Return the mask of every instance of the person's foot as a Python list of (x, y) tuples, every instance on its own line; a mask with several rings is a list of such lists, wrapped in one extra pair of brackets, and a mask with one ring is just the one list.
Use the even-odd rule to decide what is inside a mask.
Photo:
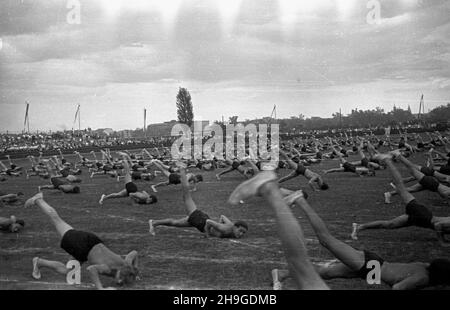
[(278, 273), (278, 269), (273, 269), (271, 273), (272, 275), (273, 290), (281, 290), (282, 288), (282, 284), (279, 280)]
[(351, 238), (354, 240), (358, 240), (357, 233), (358, 233), (358, 229), (359, 225), (357, 223), (353, 223), (352, 225), (352, 229)]
[(92, 172), (90, 176), (90, 178), (93, 178), (95, 174), (95, 172)]
[(37, 199), (44, 199), (43, 194), (44, 193), (40, 192), (35, 195), (27, 200), (24, 205), (25, 209), (26, 208), (34, 206)]
[(117, 182), (120, 182), (120, 176), (117, 176), (116, 180), (117, 178)]
[(219, 182), (221, 180), (220, 176), (217, 174), (216, 173), (216, 178)]
[(394, 183), (391, 182), (390, 185), (394, 190), (397, 190), (397, 188)]
[(292, 206), (295, 204), (296, 200), (300, 198), (304, 198), (305, 197), (303, 191), (301, 190), (299, 190), (295, 192), (285, 197), (284, 196), (284, 200), (288, 206)]
[(151, 188), (155, 194), (156, 193), (158, 192), (156, 189), (155, 185), (152, 185)]
[(153, 224), (153, 220), (150, 219), (148, 223), (149, 223), (149, 233), (153, 236), (155, 236), (155, 230)]
[(390, 204), (391, 202), (391, 196), (392, 196), (390, 192), (386, 192), (385, 194), (384, 192), (385, 202), (386, 204)]
[(38, 266), (37, 266), (39, 258), (38, 257), (34, 257), (32, 261), (33, 261), (33, 270), (32, 275), (34, 279), (39, 280), (41, 277), (40, 271)]
[(246, 200), (251, 197), (258, 195), (258, 192), (261, 186), (268, 182), (277, 180), (277, 176), (273, 170), (267, 170), (261, 172), (251, 179), (248, 180), (239, 185), (232, 193), (229, 198), (228, 202), (233, 205), (238, 205), (241, 200)]
[(106, 196), (105, 194), (102, 194), (100, 201), (99, 199), (99, 204), (102, 205), (103, 205), (104, 200)]

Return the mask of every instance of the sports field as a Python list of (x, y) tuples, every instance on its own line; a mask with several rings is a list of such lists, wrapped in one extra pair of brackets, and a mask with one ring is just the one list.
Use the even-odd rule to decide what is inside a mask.
[[(203, 173), (205, 181), (199, 184), (198, 189), (193, 195), (198, 207), (215, 220), (222, 214), (233, 220), (246, 220), (251, 228), (246, 237), (239, 240), (229, 240), (207, 239), (195, 229), (181, 229), (158, 227), (154, 237), (148, 233), (148, 219), (176, 218), (185, 216), (182, 200), (181, 187), (173, 186), (161, 188), (157, 194), (159, 200), (157, 204), (149, 206), (133, 205), (129, 199), (118, 199), (106, 201), (102, 208), (97, 204), (101, 194), (120, 191), (124, 185), (107, 176), (98, 176), (91, 180), (86, 169), (82, 175), (81, 194), (76, 195), (64, 194), (58, 191), (45, 191), (45, 199), (57, 210), (61, 217), (75, 228), (95, 232), (115, 253), (126, 254), (132, 250), (139, 252), (141, 278), (131, 289), (245, 289), (264, 290), (271, 289), (271, 269), (286, 266), (272, 211), (262, 199), (256, 198), (234, 208), (226, 204), (229, 195), (244, 178), (236, 172), (225, 175), (220, 182), (216, 180), (213, 172)], [(298, 178), (285, 183), (284, 187), (291, 189), (305, 188), (310, 196), (309, 201), (326, 223), (333, 235), (359, 249), (369, 249), (376, 252), (387, 261), (396, 262), (430, 261), (435, 258), (450, 258), (450, 250), (439, 246), (434, 231), (417, 228), (410, 228), (393, 231), (367, 231), (360, 233), (358, 242), (350, 239), (352, 222), (360, 223), (378, 219), (387, 219), (404, 214), (404, 206), (398, 197), (394, 197), (391, 205), (384, 205), (383, 193), (390, 189), (391, 178), (388, 171), (377, 171), (377, 176), (360, 178), (351, 174), (332, 174), (324, 177), (331, 187), (328, 191), (311, 193), (304, 178)], [(94, 289), (86, 272), (82, 271), (82, 284), (78, 286), (66, 286), (64, 277), (48, 270), (42, 270), (42, 278), (38, 281), (31, 278), (32, 258), (36, 256), (67, 262), (71, 258), (59, 246), (59, 239), (48, 219), (37, 208), (25, 209), (20, 205), (0, 208), (0, 216), (7, 217), (13, 214), (26, 221), (26, 228), (18, 234), (0, 233), (0, 289)], [(10, 193), (23, 192), (27, 198), (36, 193), (38, 185), (47, 184), (48, 180), (33, 177), (28, 180), (23, 176), (0, 183), (0, 191)], [(293, 209), (305, 232), (309, 254), (313, 261), (326, 261), (334, 259), (318, 242), (311, 228), (299, 209)], [(418, 200), (426, 205), (438, 216), (449, 216), (450, 206), (435, 193), (422, 192), (415, 195)], [(364, 280), (335, 280), (327, 282), (332, 289), (389, 289), (383, 285), (369, 286)], [(314, 165), (309, 168), (318, 172), (339, 166), (339, 160), (325, 160), (322, 164)], [(152, 183), (137, 181), (139, 188), (151, 192), (150, 185), (161, 180), (157, 177)], [(424, 164), (423, 153), (412, 156), (413, 162)], [(19, 166), (29, 167), (28, 160), (14, 160)], [(107, 278), (101, 278), (105, 286), (111, 286), (113, 281)], [(398, 164), (403, 176), (408, 175), (404, 167)], [(293, 282), (288, 282), (284, 288), (293, 289)], [(290, 170), (281, 170), (279, 175), (286, 175)], [(358, 156), (350, 156), (350, 160), (358, 160)], [(75, 157), (65, 156), (72, 163)]]

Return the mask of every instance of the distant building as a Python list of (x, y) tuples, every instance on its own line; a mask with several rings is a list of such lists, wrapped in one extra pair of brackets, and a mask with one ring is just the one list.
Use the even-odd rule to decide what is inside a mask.
[[(148, 125), (147, 130), (147, 137), (160, 137), (171, 136), (171, 132), (173, 127), (177, 124), (178, 124), (178, 121), (172, 120), (172, 121), (161, 123)], [(191, 129), (194, 134), (196, 129), (195, 123), (201, 122), (201, 126), (202, 130), (205, 130), (203, 129), (211, 123), (209, 121), (194, 121), (194, 124)]]
[(177, 121), (173, 120), (172, 121), (161, 123), (147, 125), (147, 137), (159, 137), (170, 136), (172, 128), (176, 123), (177, 125)]

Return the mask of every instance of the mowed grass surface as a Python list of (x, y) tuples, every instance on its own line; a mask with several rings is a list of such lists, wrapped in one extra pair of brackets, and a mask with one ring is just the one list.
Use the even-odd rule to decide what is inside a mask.
[[(255, 198), (237, 207), (227, 205), (226, 201), (233, 190), (244, 179), (236, 172), (223, 176), (222, 181), (216, 181), (214, 172), (203, 173), (205, 180), (192, 195), (198, 206), (215, 220), (222, 214), (234, 220), (246, 220), (250, 227), (247, 237), (237, 241), (229, 240), (207, 239), (194, 228), (179, 229), (159, 227), (155, 238), (148, 233), (148, 219), (180, 218), (185, 216), (181, 187), (173, 186), (159, 189), (157, 204), (149, 206), (134, 205), (129, 199), (108, 200), (101, 208), (98, 201), (102, 193), (110, 193), (122, 190), (123, 184), (107, 176), (98, 176), (91, 180), (85, 169), (82, 176), (81, 194), (75, 195), (64, 194), (58, 191), (45, 191), (45, 199), (58, 211), (59, 215), (76, 229), (94, 232), (115, 252), (124, 255), (133, 250), (139, 251), (141, 278), (131, 289), (216, 289), (220, 290), (241, 289), (263, 290), (271, 289), (271, 268), (285, 268), (286, 264), (272, 211), (262, 199)], [(323, 219), (333, 235), (359, 249), (367, 249), (377, 253), (387, 261), (400, 262), (429, 261), (436, 258), (450, 258), (450, 251), (439, 246), (434, 231), (417, 228), (408, 228), (394, 231), (378, 230), (361, 232), (359, 241), (350, 240), (351, 224), (396, 217), (404, 213), (404, 206), (398, 197), (393, 198), (393, 205), (385, 205), (383, 195), (390, 187), (391, 178), (388, 171), (378, 171), (376, 177), (359, 177), (346, 173), (332, 174), (324, 177), (331, 187), (328, 191), (311, 192), (304, 178), (297, 178), (282, 185), (293, 190), (305, 188), (310, 195), (309, 202)], [(38, 208), (25, 209), (20, 205), (0, 208), (0, 216), (7, 217), (13, 214), (26, 220), (26, 228), (19, 234), (0, 233), (0, 289), (93, 289), (84, 267), (82, 274), (82, 286), (65, 286), (65, 277), (48, 270), (42, 270), (42, 280), (36, 281), (31, 276), (32, 258), (36, 256), (66, 262), (72, 258), (59, 247), (60, 240), (48, 219)], [(292, 209), (305, 233), (309, 254), (313, 261), (325, 261), (334, 259), (327, 250), (320, 246), (310, 226), (299, 209)], [(11, 193), (22, 191), (27, 198), (37, 193), (37, 186), (50, 181), (33, 177), (28, 180), (23, 176), (0, 183), (0, 191)], [(422, 192), (415, 195), (418, 201), (425, 204), (438, 216), (450, 215), (450, 206), (435, 193)], [(390, 289), (384, 285), (369, 286), (364, 280), (333, 280), (327, 282), (332, 289)], [(326, 160), (322, 163), (309, 168), (317, 172), (339, 166), (339, 160)], [(150, 185), (163, 179), (159, 177), (152, 182), (137, 182), (140, 189), (151, 192)], [(412, 157), (412, 161), (424, 164), (424, 156), (419, 154)], [(114, 285), (109, 278), (101, 278), (106, 286)], [(17, 164), (28, 167), (29, 163), (25, 160), (17, 160)], [(404, 167), (397, 164), (404, 176), (409, 175)], [(295, 288), (292, 282), (287, 282), (286, 289)], [(287, 174), (290, 170), (280, 170), (280, 176)], [(358, 156), (350, 156), (349, 160), (358, 160)], [(67, 156), (68, 161), (74, 161), (73, 157)]]

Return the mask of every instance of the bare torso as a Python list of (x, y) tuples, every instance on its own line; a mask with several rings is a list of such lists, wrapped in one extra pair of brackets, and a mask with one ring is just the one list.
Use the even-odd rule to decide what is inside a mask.
[(381, 269), (381, 279), (386, 283), (392, 286), (414, 275), (428, 277), (428, 268), (429, 264), (425, 263), (415, 262), (417, 263), (407, 263), (409, 264), (401, 263), (393, 263), (385, 262)]
[(111, 272), (110, 276), (115, 276), (115, 271), (126, 265), (125, 260), (120, 256), (116, 254), (106, 247), (104, 244), (100, 243), (93, 247), (89, 253), (88, 258), (88, 262), (93, 265), (106, 265), (110, 268)]

